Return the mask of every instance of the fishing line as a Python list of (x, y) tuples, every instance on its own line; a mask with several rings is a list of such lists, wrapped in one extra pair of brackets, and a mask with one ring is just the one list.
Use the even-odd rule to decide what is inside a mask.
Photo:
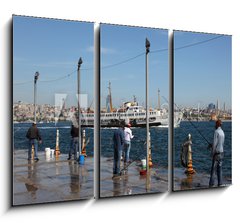
[[(122, 173), (122, 171), (126, 170), (131, 164), (139, 160), (141, 156), (145, 153), (147, 152), (145, 151), (143, 151), (135, 157), (137, 158), (132, 161), (127, 164), (129, 165), (126, 165), (122, 170), (121, 168), (120, 173)], [(146, 143), (145, 141), (144, 144)]]

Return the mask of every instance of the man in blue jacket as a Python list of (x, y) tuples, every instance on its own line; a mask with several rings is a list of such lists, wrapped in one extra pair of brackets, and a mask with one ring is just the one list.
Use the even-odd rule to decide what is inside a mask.
[(120, 163), (123, 149), (124, 143), (124, 125), (122, 122), (120, 128), (114, 131), (113, 137), (114, 153), (113, 173), (113, 177), (119, 176), (121, 175), (120, 170)]
[(216, 122), (215, 129), (216, 129), (214, 135), (213, 145), (211, 145), (212, 149), (212, 165), (210, 178), (209, 185), (211, 188), (214, 184), (214, 176), (215, 168), (217, 171), (218, 186), (222, 186), (222, 164), (224, 149), (223, 149), (225, 137), (225, 135), (221, 127), (222, 123), (221, 120), (217, 120)]

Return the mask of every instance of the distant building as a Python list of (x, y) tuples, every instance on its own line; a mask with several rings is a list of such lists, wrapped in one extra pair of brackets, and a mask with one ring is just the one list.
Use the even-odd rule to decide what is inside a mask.
[(215, 104), (211, 103), (208, 105), (208, 111), (211, 112), (211, 111), (215, 110), (216, 107)]

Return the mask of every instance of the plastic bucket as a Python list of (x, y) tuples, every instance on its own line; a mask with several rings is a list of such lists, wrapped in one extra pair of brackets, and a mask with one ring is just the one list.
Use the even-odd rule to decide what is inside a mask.
[(84, 155), (80, 155), (79, 158), (79, 164), (84, 165), (84, 157), (85, 159)]
[(142, 159), (141, 161), (142, 165), (142, 169), (146, 169), (146, 159)]
[(54, 155), (54, 149), (51, 149), (50, 152), (51, 157), (55, 156)]
[(45, 148), (45, 152), (46, 156), (50, 156), (50, 150), (51, 152), (50, 148)]

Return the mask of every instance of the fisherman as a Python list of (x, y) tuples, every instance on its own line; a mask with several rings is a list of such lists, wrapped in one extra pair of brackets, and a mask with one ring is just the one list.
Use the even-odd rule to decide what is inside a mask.
[(26, 136), (27, 137), (29, 141), (28, 156), (28, 160), (31, 160), (31, 157), (32, 145), (34, 145), (34, 159), (35, 161), (39, 161), (38, 154), (38, 143), (42, 144), (42, 139), (39, 131), (37, 127), (36, 122), (33, 122), (31, 127), (28, 130)]
[(114, 131), (113, 137), (114, 153), (113, 173), (113, 178), (121, 175), (120, 169), (120, 165), (121, 157), (123, 149), (124, 143), (124, 123), (120, 123), (120, 127)]
[(124, 166), (126, 166), (129, 161), (129, 157), (131, 145), (131, 140), (134, 136), (132, 134), (132, 130), (130, 129), (131, 125), (129, 122), (125, 127), (124, 130)]
[(76, 126), (72, 124), (71, 129), (71, 140), (70, 144), (69, 155), (68, 160), (70, 160), (72, 156), (72, 151), (74, 154), (74, 159), (76, 160), (78, 159), (77, 154), (79, 139), (79, 128)]
[(211, 173), (210, 178), (209, 185), (211, 188), (214, 184), (214, 176), (215, 168), (217, 171), (218, 186), (222, 186), (222, 162), (223, 158), (224, 150), (223, 148), (224, 144), (225, 135), (221, 127), (222, 125), (222, 124), (221, 120), (217, 120), (215, 124), (215, 128), (213, 144), (212, 146), (210, 143), (209, 148), (211, 148), (212, 162)]

